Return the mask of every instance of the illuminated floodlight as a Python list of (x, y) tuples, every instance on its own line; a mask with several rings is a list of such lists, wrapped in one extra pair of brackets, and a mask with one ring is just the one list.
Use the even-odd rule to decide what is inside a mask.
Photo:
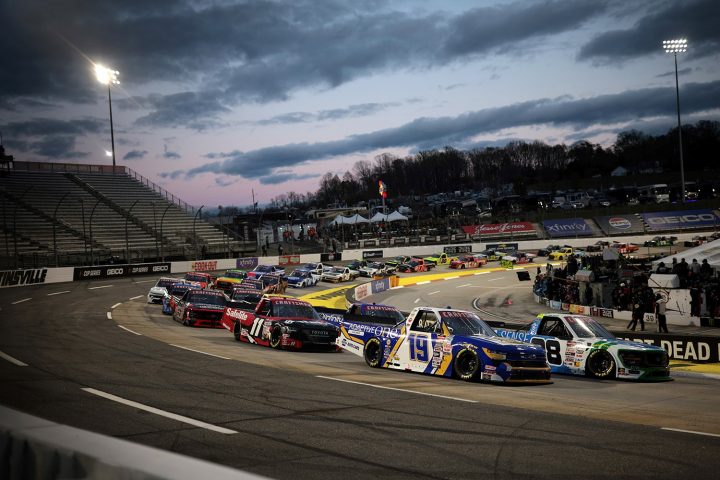
[(663, 47), (666, 53), (683, 53), (687, 51), (688, 44), (687, 39), (679, 39), (667, 40), (663, 41)]
[(112, 151), (106, 150), (105, 151), (106, 156), (110, 157), (114, 156), (113, 155)]
[(96, 77), (99, 82), (105, 85), (116, 84), (114, 85), (120, 84), (118, 79), (119, 71), (111, 69), (99, 64), (95, 64), (94, 67)]

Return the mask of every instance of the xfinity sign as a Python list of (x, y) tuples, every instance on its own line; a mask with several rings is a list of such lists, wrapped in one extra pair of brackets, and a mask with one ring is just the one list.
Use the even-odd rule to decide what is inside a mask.
[(658, 212), (641, 214), (645, 223), (650, 230), (674, 230), (713, 227), (720, 223), (720, 218), (713, 210), (707, 209), (702, 210), (695, 210), (668, 212)]
[(559, 237), (589, 236), (593, 234), (593, 232), (591, 228), (583, 218), (571, 218), (569, 219), (565, 219), (547, 220), (542, 222), (545, 229), (549, 236), (554, 238)]

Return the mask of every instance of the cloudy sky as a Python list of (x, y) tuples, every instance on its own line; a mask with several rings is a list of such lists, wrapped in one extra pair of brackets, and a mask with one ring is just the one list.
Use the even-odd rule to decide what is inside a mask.
[(676, 123), (674, 62), (662, 49), (662, 39), (687, 37), (690, 51), (678, 56), (683, 122), (720, 118), (720, 0), (551, 0), (547, 1), (461, 0), (288, 0), (1, 0), (3, 46), (0, 50), (0, 127), (6, 148), (19, 160), (111, 164), (107, 90), (93, 78), (94, 62), (119, 69), (121, 85), (112, 88), (117, 164), (127, 166), (194, 205), (250, 205), (252, 190), (261, 204), (286, 191), (314, 192), (323, 173), (349, 171), (355, 162), (386, 153), (401, 155), (449, 145), (462, 149), (501, 144), (516, 139), (571, 143), (582, 138), (610, 146), (618, 131), (634, 127), (650, 133), (664, 132)]

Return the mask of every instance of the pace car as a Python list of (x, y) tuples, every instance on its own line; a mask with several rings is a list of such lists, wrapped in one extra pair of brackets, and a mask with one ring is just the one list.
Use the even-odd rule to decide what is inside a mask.
[(644, 343), (622, 340), (617, 338), (594, 319), (583, 315), (552, 313), (541, 314), (531, 323), (519, 330), (510, 330), (498, 327), (495, 332), (504, 337), (541, 345), (547, 351), (547, 360), (554, 373), (585, 375), (602, 379), (619, 378), (617, 379), (656, 381), (670, 380), (669, 359), (667, 352), (662, 348)]
[(337, 323), (340, 329), (338, 344), (342, 348), (363, 357), (370, 367), (395, 369), (448, 377), (456, 377), (466, 381), (479, 380), (502, 383), (549, 383), (551, 373), (542, 347), (500, 337), (482, 319), (472, 312), (444, 308), (420, 307), (414, 309), (406, 319), (394, 326), (342, 320)]

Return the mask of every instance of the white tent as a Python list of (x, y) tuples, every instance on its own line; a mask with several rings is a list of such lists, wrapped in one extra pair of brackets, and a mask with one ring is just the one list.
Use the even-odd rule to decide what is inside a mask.
[(369, 221), (375, 223), (382, 222), (391, 222), (395, 221), (408, 220), (408, 218), (400, 213), (396, 210), (389, 214), (384, 215), (384, 214), (377, 212)]
[(710, 266), (716, 268), (720, 268), (720, 240), (715, 240), (696, 247), (688, 249), (652, 262), (653, 268), (655, 270), (660, 262), (664, 262), (666, 267), (671, 268), (673, 257), (679, 262), (684, 258), (689, 265), (692, 261), (692, 259), (696, 259), (701, 264), (703, 260), (707, 260)]

